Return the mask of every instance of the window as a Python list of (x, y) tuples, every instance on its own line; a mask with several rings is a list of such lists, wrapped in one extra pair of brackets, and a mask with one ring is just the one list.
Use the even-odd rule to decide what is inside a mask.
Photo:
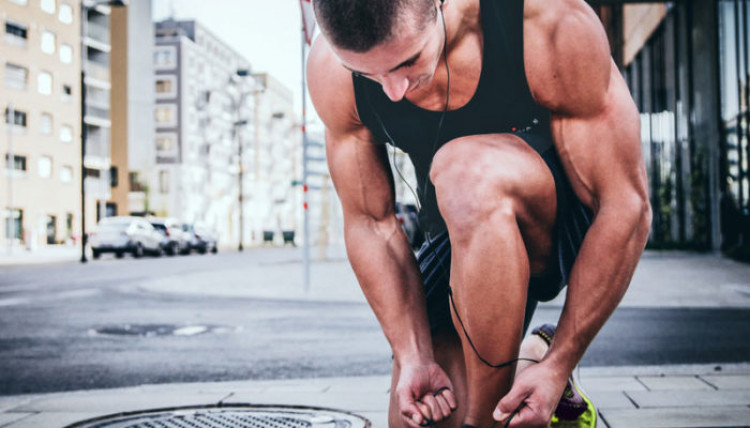
[(89, 168), (85, 168), (85, 177), (88, 178), (92, 178), (99, 179), (101, 175), (100, 170), (96, 169)]
[(63, 95), (62, 96), (63, 101), (68, 101), (71, 99), (72, 93), (72, 86), (67, 84), (64, 84), (62, 88)]
[(42, 113), (40, 117), (40, 128), (39, 130), (41, 134), (48, 135), (52, 133), (53, 122), (52, 115), (48, 113)]
[(176, 113), (175, 115), (176, 106), (172, 105), (167, 105), (163, 106), (156, 107), (156, 120), (157, 124), (168, 125), (172, 125), (176, 124)]
[(169, 171), (163, 170), (159, 172), (159, 187), (160, 193), (165, 194), (169, 193)]
[(52, 158), (48, 156), (41, 156), (38, 161), (38, 173), (41, 178), (47, 178), (51, 177), (52, 173)]
[(11, 163), (11, 155), (6, 153), (6, 169), (12, 169), (18, 171), (26, 171), (26, 156), (18, 155), (13, 155), (13, 160)]
[(71, 64), (72, 62), (73, 55), (73, 51), (71, 46), (66, 44), (61, 44), (59, 49), (60, 61), (67, 64)]
[(7, 216), (7, 209), (4, 214), (6, 219), (6, 230), (5, 228), (6, 237), (17, 239), (22, 239), (23, 210), (19, 209), (13, 209), (10, 217)]
[(11, 116), (8, 109), (6, 107), (5, 116), (5, 123), (14, 125), (20, 127), (27, 128), (27, 116), (26, 112), (21, 111), (17, 110), (13, 110), (13, 114), (11, 118)]
[(170, 69), (176, 67), (176, 48), (169, 46), (164, 47), (157, 47), (154, 53), (154, 64), (156, 69)]
[(156, 81), (156, 90), (157, 98), (163, 99), (164, 98), (171, 98), (175, 97), (177, 92), (176, 83), (176, 76), (159, 76)]
[(45, 71), (41, 71), (38, 76), (38, 90), (40, 94), (46, 95), (50, 95), (52, 92), (52, 74)]
[(6, 88), (23, 90), (27, 88), (28, 74), (28, 69), (24, 67), (10, 63), (5, 63), (5, 69), (4, 82)]
[(62, 125), (60, 129), (60, 140), (65, 143), (69, 143), (72, 142), (73, 138), (73, 131), (71, 126), (67, 125)]
[(114, 166), (111, 166), (109, 175), (110, 179), (110, 186), (113, 187), (117, 187), (119, 182), (118, 177), (118, 167)]
[(43, 30), (41, 37), (41, 49), (43, 53), (50, 54), (54, 54), (56, 47), (56, 37), (54, 33), (46, 30)]
[(10, 43), (15, 45), (24, 46), (28, 38), (28, 29), (26, 25), (6, 20), (5, 25), (6, 41)]
[(63, 3), (60, 5), (58, 18), (62, 23), (69, 24), (73, 23), (73, 9), (69, 4)]
[(41, 7), (42, 11), (52, 14), (56, 13), (55, 12), (56, 6), (56, 0), (41, 0)]
[(71, 183), (73, 180), (73, 168), (70, 166), (63, 166), (60, 171), (60, 178), (63, 183)]
[(175, 151), (176, 146), (175, 144), (176, 138), (175, 134), (171, 134), (167, 135), (157, 135), (156, 140), (156, 146), (157, 152), (168, 152), (170, 153)]
[(28, 0), (8, 0), (11, 2), (20, 5), (24, 6), (28, 4)]

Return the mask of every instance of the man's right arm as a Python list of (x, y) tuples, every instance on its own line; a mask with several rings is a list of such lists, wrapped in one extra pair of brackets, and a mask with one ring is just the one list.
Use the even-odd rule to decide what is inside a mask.
[[(322, 39), (318, 38), (310, 54), (307, 72), (311, 97), (318, 113), (326, 126), (326, 147), (329, 167), (332, 179), (342, 204), (344, 216), (345, 240), (349, 259), (361, 287), (391, 346), (396, 362), (402, 370), (434, 371), (436, 367), (426, 313), (424, 292), (415, 258), (394, 212), (393, 180), (389, 169), (385, 147), (373, 144), (371, 134), (357, 116), (351, 74), (343, 68)], [(425, 412), (415, 401), (450, 382), (441, 370), (437, 380), (425, 381), (405, 380), (399, 387), (411, 389), (402, 393), (413, 397), (410, 403), (402, 403), (402, 412), (411, 411), (407, 417), (413, 417), (414, 410), (439, 420), (439, 411)], [(427, 398), (428, 405), (433, 408), (434, 400)], [(434, 382), (448, 383), (433, 387)]]

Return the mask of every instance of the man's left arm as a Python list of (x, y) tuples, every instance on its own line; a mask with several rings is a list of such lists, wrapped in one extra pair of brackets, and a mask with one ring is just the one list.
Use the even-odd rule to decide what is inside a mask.
[(582, 202), (594, 211), (594, 220), (586, 235), (570, 275), (566, 300), (553, 342), (543, 361), (520, 374), (511, 391), (498, 405), (505, 415), (523, 401), (529, 408), (513, 419), (513, 426), (529, 418), (550, 418), (568, 378), (591, 342), (622, 299), (647, 241), (651, 218), (645, 167), (641, 151), (639, 114), (622, 77), (611, 59), (606, 36), (596, 14), (581, 0), (562, 0), (554, 12), (548, 9), (539, 12), (539, 20), (531, 20), (529, 31), (537, 36), (525, 43), (526, 52), (540, 52), (526, 58), (527, 74), (532, 91), (538, 102), (552, 110), (552, 131), (556, 147), (572, 187)]

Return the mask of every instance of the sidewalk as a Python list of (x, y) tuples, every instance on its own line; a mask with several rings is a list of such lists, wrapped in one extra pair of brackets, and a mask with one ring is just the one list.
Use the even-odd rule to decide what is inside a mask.
[[(139, 410), (192, 405), (212, 405), (224, 399), (223, 404), (263, 404), (325, 407), (351, 412), (369, 419), (374, 427), (386, 427), (389, 381), (388, 376), (320, 379), (152, 385), (121, 389), (0, 397), (0, 427), (21, 428), (61, 428), (75, 422), (99, 416)], [(750, 426), (750, 355), (747, 362), (740, 364), (671, 366), (586, 367), (575, 373), (583, 387), (598, 405), (600, 412), (599, 427), (735, 427)], [(622, 306), (675, 307), (750, 308), (750, 265), (735, 262), (719, 256), (673, 252), (647, 252), (643, 257)], [(313, 297), (300, 293), (301, 286), (293, 281), (274, 288), (277, 292), (271, 294), (260, 284), (245, 287), (241, 293), (267, 298), (321, 299), (362, 301), (361, 293), (342, 294), (334, 282), (350, 284), (354, 277), (345, 259), (313, 264)], [(180, 289), (173, 280), (166, 278), (143, 284), (144, 288), (156, 291), (197, 293), (202, 291)], [(298, 261), (265, 266), (272, 271), (287, 272), (291, 268), (299, 268)], [(201, 292), (229, 295), (241, 291), (228, 285)], [(744, 332), (738, 332), (738, 340), (744, 340)], [(560, 305), (560, 299), (546, 305)], [(226, 274), (239, 276), (239, 271)]]

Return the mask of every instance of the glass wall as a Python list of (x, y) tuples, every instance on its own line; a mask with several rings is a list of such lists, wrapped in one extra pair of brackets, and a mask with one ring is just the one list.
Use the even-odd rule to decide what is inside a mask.
[(750, 31), (748, 31), (748, 11), (750, 0), (720, 0), (718, 4), (719, 10), (719, 54), (722, 145), (723, 153), (721, 171), (723, 179), (720, 184), (722, 193), (722, 225), (724, 240), (722, 247), (725, 251), (742, 256), (750, 256), (750, 170), (748, 161), (750, 157), (749, 131), (750, 113), (748, 106), (750, 99), (750, 89), (748, 85), (750, 69), (748, 50), (750, 43)]
[(641, 114), (641, 139), (649, 180), (651, 200), (654, 216), (650, 241), (650, 247), (700, 247), (705, 244), (695, 237), (696, 223), (695, 208), (693, 150), (690, 135), (689, 112), (689, 52), (687, 27), (685, 11), (668, 3), (668, 15), (632, 62), (624, 70), (624, 75)]

